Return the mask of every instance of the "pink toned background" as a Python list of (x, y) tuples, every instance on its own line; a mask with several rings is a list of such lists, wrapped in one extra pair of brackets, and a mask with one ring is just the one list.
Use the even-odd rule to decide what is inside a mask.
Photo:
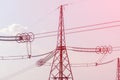
[[(99, 23), (120, 20), (120, 1), (118, 0), (60, 0), (27, 0), (3, 0), (5, 1), (0, 1), (0, 35), (14, 35), (19, 32), (22, 32), (27, 31), (27, 32), (31, 31), (34, 33), (44, 32), (48, 31), (57, 30), (58, 25), (59, 9), (56, 8), (58, 8), (60, 4), (68, 4), (68, 6), (66, 6), (64, 10), (65, 28), (72, 28), (82, 26)], [(16, 72), (24, 68), (33, 64), (42, 57), (33, 59), (28, 60), (12, 61), (0, 61), (0, 79), (3, 80), (48, 80), (50, 68), (50, 66), (35, 67), (27, 71), (20, 72), (20, 74)], [(119, 32), (120, 27), (115, 27), (117, 28), (112, 28), (106, 29), (87, 32), (78, 33), (69, 35), (66, 35), (66, 42), (68, 46), (81, 47), (93, 47), (105, 45), (120, 46), (120, 36), (119, 38), (120, 30)], [(73, 77), (74, 75), (74, 80), (115, 80), (116, 78), (116, 61), (112, 62), (112, 63), (95, 67), (72, 67)], [(40, 54), (48, 52), (52, 50), (56, 47), (56, 37), (50, 37), (52, 38), (47, 38), (39, 39), (35, 40), (32, 44), (32, 54)], [(11, 42), (0, 42), (0, 56), (13, 55), (22, 55), (26, 54), (26, 48), (25, 44), (19, 44), (15, 42), (9, 43)], [(99, 55), (95, 53), (80, 53), (69, 51), (68, 51), (70, 62), (79, 64), (80, 63), (95, 62), (103, 55)], [(107, 55), (102, 62), (111, 60), (120, 56), (118, 51), (113, 51), (112, 54)], [(113, 23), (116, 25), (120, 25), (120, 21), (119, 23)], [(112, 25), (113, 24), (109, 24), (108, 26)], [(51, 62), (52, 60), (48, 61)], [(101, 27), (103, 26), (98, 26)]]

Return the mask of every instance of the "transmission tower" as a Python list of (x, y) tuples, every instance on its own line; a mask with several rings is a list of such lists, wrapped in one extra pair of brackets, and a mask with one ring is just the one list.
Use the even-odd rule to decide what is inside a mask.
[(73, 76), (69, 60), (66, 47), (65, 36), (64, 24), (63, 9), (63, 4), (62, 6), (61, 4), (60, 9), (59, 23), (58, 30), (57, 43), (56, 50), (53, 60), (50, 72), (49, 79), (50, 80), (74, 80), (73, 77)]
[(117, 58), (117, 79), (115, 80), (120, 80), (120, 58)]

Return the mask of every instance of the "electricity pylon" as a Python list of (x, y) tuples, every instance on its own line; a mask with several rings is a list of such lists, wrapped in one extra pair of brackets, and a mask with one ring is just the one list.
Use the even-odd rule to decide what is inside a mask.
[(120, 58), (117, 58), (117, 77), (116, 75), (117, 79), (115, 80), (120, 80)]
[(73, 76), (71, 68), (69, 59), (66, 47), (65, 36), (64, 24), (63, 9), (63, 4), (62, 6), (61, 4), (60, 9), (59, 24), (58, 29), (57, 44), (55, 54), (53, 58), (53, 60), (50, 72), (49, 79), (50, 80), (74, 80), (73, 77)]

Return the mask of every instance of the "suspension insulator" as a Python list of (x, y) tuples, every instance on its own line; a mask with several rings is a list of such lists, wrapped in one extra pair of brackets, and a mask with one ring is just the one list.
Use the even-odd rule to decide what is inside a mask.
[(95, 51), (96, 51), (97, 54), (105, 54), (110, 53), (108, 54), (112, 53), (112, 46), (100, 46), (102, 47), (97, 46)]
[(39, 67), (45, 64), (45, 63), (44, 59), (41, 59), (37, 61), (36, 64), (38, 67)]
[(27, 33), (29, 34), (30, 38), (30, 40), (28, 41), (32, 42), (34, 40), (35, 36), (32, 32)]
[(31, 32), (27, 33), (20, 33), (22, 34), (19, 33), (17, 34), (16, 41), (19, 43), (32, 42), (34, 39), (34, 34)]

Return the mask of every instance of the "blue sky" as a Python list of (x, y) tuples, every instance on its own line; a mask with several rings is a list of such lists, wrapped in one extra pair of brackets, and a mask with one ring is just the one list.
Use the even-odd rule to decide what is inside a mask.
[[(64, 12), (65, 24), (65, 28), (72, 28), (82, 26), (99, 23), (120, 20), (120, 1), (118, 0), (60, 0), (57, 1), (53, 0), (1, 0), (0, 3), (0, 35), (16, 35), (17, 33), (26, 32), (32, 32), (36, 34), (37, 33), (49, 31), (57, 30), (58, 26), (59, 14), (59, 10), (58, 8), (60, 4), (67, 4), (69, 5), (65, 7)], [(68, 46), (87, 47), (93, 47), (105, 45), (119, 46), (120, 44), (120, 36), (119, 38), (120, 30), (119, 32), (120, 27), (116, 27), (118, 28), (113, 28), (101, 30), (87, 32), (79, 33), (68, 35), (66, 35), (66, 42)], [(75, 80), (81, 80), (79, 79), (88, 80), (94, 80), (98, 79), (103, 80), (107, 79), (111, 80), (115, 79), (116, 73), (116, 61), (113, 62), (109, 64), (95, 67), (76, 67), (78, 68), (72, 67), (72, 68), (74, 79)], [(14, 73), (31, 65), (35, 63), (36, 63), (37, 60), (41, 59), (41, 57), (38, 58), (25, 60), (13, 61), (0, 61), (0, 75), (1, 73), (0, 79), (3, 80), (3, 78)], [(44, 66), (40, 67), (36, 67), (24, 72), (24, 73), (15, 76), (4, 80), (38, 80), (42, 79), (43, 80), (47, 80), (49, 76), (50, 66)], [(55, 49), (56, 45), (56, 37), (50, 37), (52, 38), (35, 39), (32, 44), (32, 53), (33, 55), (45, 53)], [(19, 44), (16, 42), (0, 42), (1, 49), (0, 50), (0, 56), (15, 55), (22, 55), (27, 54), (25, 44)], [(102, 56), (95, 53), (80, 53), (69, 51), (68, 51), (71, 64), (72, 63), (80, 63), (95, 62), (99, 59), (98, 58)], [(104, 61), (108, 61), (117, 57), (119, 57), (119, 51), (116, 51), (106, 57), (105, 57)], [(52, 63), (52, 60), (48, 61)], [(120, 24), (120, 21), (119, 23), (116, 24)], [(98, 26), (101, 27), (103, 26)]]

